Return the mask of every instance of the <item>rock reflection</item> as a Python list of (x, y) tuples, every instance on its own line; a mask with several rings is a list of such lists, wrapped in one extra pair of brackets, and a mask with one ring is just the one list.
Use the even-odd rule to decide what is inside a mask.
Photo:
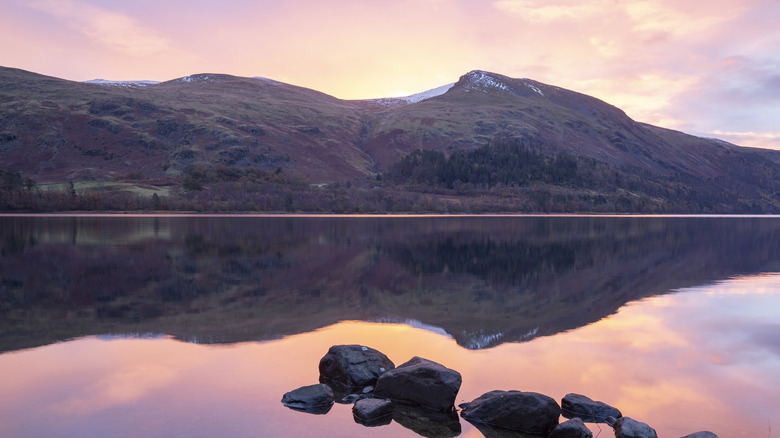
[(461, 435), (461, 425), (457, 414), (454, 410), (445, 412), (440, 412), (427, 409), (421, 407), (396, 403), (394, 405), (393, 420), (408, 429), (413, 431), (421, 436), (429, 438), (449, 438)]
[(241, 217), (2, 217), (0, 223), (0, 351), (32, 347), (81, 336), (106, 333), (165, 333), (186, 341), (217, 343), (275, 339), (320, 328), (345, 320), (382, 321), (414, 321), (450, 335), (464, 348), (481, 349), (562, 332), (602, 319), (630, 301), (684, 287), (706, 284), (736, 275), (780, 270), (780, 221), (772, 218), (480, 217), (405, 218)]

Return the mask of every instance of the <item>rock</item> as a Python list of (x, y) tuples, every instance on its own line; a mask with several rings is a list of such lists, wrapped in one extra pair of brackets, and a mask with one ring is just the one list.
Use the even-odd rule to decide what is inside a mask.
[(357, 394), (349, 394), (340, 399), (340, 403), (349, 404), (353, 404), (357, 402), (357, 401), (361, 399), (361, 395)]
[(373, 393), (367, 393), (363, 394), (350, 394), (340, 399), (338, 394), (336, 394), (336, 402), (346, 404), (353, 404), (360, 400), (370, 398), (374, 398)]
[(285, 394), (282, 399), (282, 403), (289, 408), (315, 414), (324, 414), (328, 412), (332, 406), (335, 399), (334, 394), (329, 386), (322, 384), (314, 384), (316, 385), (305, 386), (289, 392)]
[(367, 398), (358, 400), (353, 407), (352, 411), (356, 422), (369, 426), (375, 426), (389, 424), (392, 419), (393, 413), (393, 406), (391, 401), (386, 399)]
[(592, 438), (593, 436), (592, 432), (588, 429), (580, 418), (573, 418), (556, 426), (547, 438)]
[(374, 349), (358, 345), (337, 345), (331, 347), (325, 356), (319, 362), (320, 382), (335, 386), (337, 391), (348, 393), (355, 389), (363, 390), (366, 386), (374, 386), (378, 377), (385, 372), (395, 368), (393, 362), (384, 354)]
[(657, 434), (655, 430), (646, 424), (632, 419), (628, 417), (623, 417), (616, 420), (613, 426), (616, 438), (657, 438)]
[(461, 413), (462, 417), (471, 422), (480, 423), (495, 427), (500, 427), (522, 432), (527, 434), (544, 435), (557, 425), (561, 410), (556, 401), (548, 396), (532, 392), (510, 391), (502, 391), (498, 390), (486, 393), (471, 402)]
[(686, 436), (681, 438), (717, 438), (719, 437), (715, 434), (711, 432), (707, 431), (700, 431), (702, 432), (697, 432)]
[(460, 373), (435, 362), (419, 357), (414, 357), (409, 361), (381, 375), (376, 383), (374, 391), (375, 396), (388, 398), (429, 408), (434, 410), (445, 411), (454, 409), (454, 402), (462, 382)]
[(562, 399), (561, 406), (563, 416), (569, 419), (578, 418), (585, 422), (605, 423), (608, 417), (619, 418), (623, 416), (619, 410), (602, 402), (593, 400), (583, 395), (569, 393)]

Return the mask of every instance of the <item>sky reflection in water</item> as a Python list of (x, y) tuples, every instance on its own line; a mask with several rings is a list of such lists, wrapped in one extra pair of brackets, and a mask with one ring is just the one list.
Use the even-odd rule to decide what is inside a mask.
[[(367, 436), (386, 437), (419, 436), (398, 424), (368, 429), (353, 422), (349, 405), (337, 405), (326, 415), (311, 415), (288, 410), (279, 401), (288, 390), (318, 382), (317, 364), (330, 345), (348, 343), (366, 344), (387, 354), (398, 366), (416, 354), (444, 364), (462, 373), (464, 382), (455, 404), (470, 400), (494, 388), (541, 392), (559, 400), (568, 392), (580, 393), (616, 406), (625, 414), (655, 427), (661, 437), (677, 437), (701, 430), (710, 430), (722, 437), (771, 436), (771, 427), (780, 428), (780, 344), (777, 311), (780, 307), (780, 274), (743, 277), (630, 303), (612, 316), (585, 327), (523, 343), (506, 343), (486, 350), (472, 351), (459, 347), (451, 337), (405, 325), (356, 322), (344, 322), (311, 332), (273, 341), (214, 346), (190, 344), (166, 338), (86, 338), (0, 355), (0, 437), (60, 436), (150, 437), (201, 436), (315, 436), (328, 437)], [(482, 437), (481, 433), (461, 419), (462, 437)], [(606, 426), (592, 428), (603, 437), (613, 436)]]

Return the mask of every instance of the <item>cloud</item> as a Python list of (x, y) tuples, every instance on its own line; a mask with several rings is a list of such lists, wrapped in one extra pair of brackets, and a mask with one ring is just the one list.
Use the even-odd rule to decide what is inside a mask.
[(709, 136), (725, 140), (738, 145), (744, 146), (764, 148), (775, 149), (780, 150), (780, 132), (751, 132), (753, 131), (743, 132), (714, 130), (704, 134)]
[(31, 3), (31, 7), (65, 21), (67, 25), (77, 30), (85, 36), (113, 50), (135, 56), (147, 56), (166, 51), (170, 47), (170, 42), (152, 29), (144, 27), (134, 18), (80, 1), (73, 1), (39, 0)]
[(668, 3), (658, 0), (646, 0), (644, 1), (630, 1), (625, 3), (625, 11), (634, 23), (633, 30), (638, 31), (660, 31), (676, 35), (697, 34), (735, 17), (740, 13), (742, 8), (733, 7), (729, 8), (713, 8), (709, 5), (705, 8), (685, 11), (680, 3)]
[[(780, 58), (772, 48), (780, 44), (780, 31), (775, 24), (780, 17), (780, 6), (757, 0), (714, 0), (710, 3), (678, 2), (667, 0), (627, 0), (587, 2), (564, 0), (545, 2), (534, 0), (499, 0), (492, 3), (493, 8), (515, 22), (517, 39), (524, 38), (522, 58), (523, 63), (547, 65), (544, 75), (535, 79), (595, 96), (621, 108), (636, 120), (700, 135), (713, 136), (742, 145), (778, 148), (780, 141), (775, 135), (777, 118), (780, 114), (777, 103), (780, 93)], [(517, 19), (524, 20), (525, 25), (517, 26)]]
[(162, 365), (144, 363), (127, 365), (123, 368), (106, 375), (92, 385), (83, 389), (64, 400), (50, 407), (54, 412), (69, 415), (83, 415), (103, 410), (120, 405), (124, 405), (135, 402), (147, 396), (151, 392), (167, 386), (176, 374), (173, 370)]
[(492, 3), (494, 7), (504, 12), (519, 16), (525, 20), (532, 22), (543, 23), (564, 20), (571, 20), (582, 21), (604, 12), (606, 3), (601, 1), (584, 4), (577, 2), (571, 5), (563, 4), (549, 4), (549, 2), (529, 0), (499, 0)]

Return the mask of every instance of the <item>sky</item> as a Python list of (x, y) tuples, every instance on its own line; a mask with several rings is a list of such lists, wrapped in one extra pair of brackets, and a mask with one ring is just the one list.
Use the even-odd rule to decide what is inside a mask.
[(774, 0), (335, 0), (0, 0), (0, 65), (76, 81), (96, 79), (165, 81), (197, 73), (225, 73), (240, 76), (262, 76), (348, 99), (405, 96), (454, 82), (462, 75), (476, 68), (512, 77), (530, 79), (592, 95), (624, 110), (635, 120), (706, 137), (720, 138), (740, 145), (780, 149), (780, 21), (780, 2)]

